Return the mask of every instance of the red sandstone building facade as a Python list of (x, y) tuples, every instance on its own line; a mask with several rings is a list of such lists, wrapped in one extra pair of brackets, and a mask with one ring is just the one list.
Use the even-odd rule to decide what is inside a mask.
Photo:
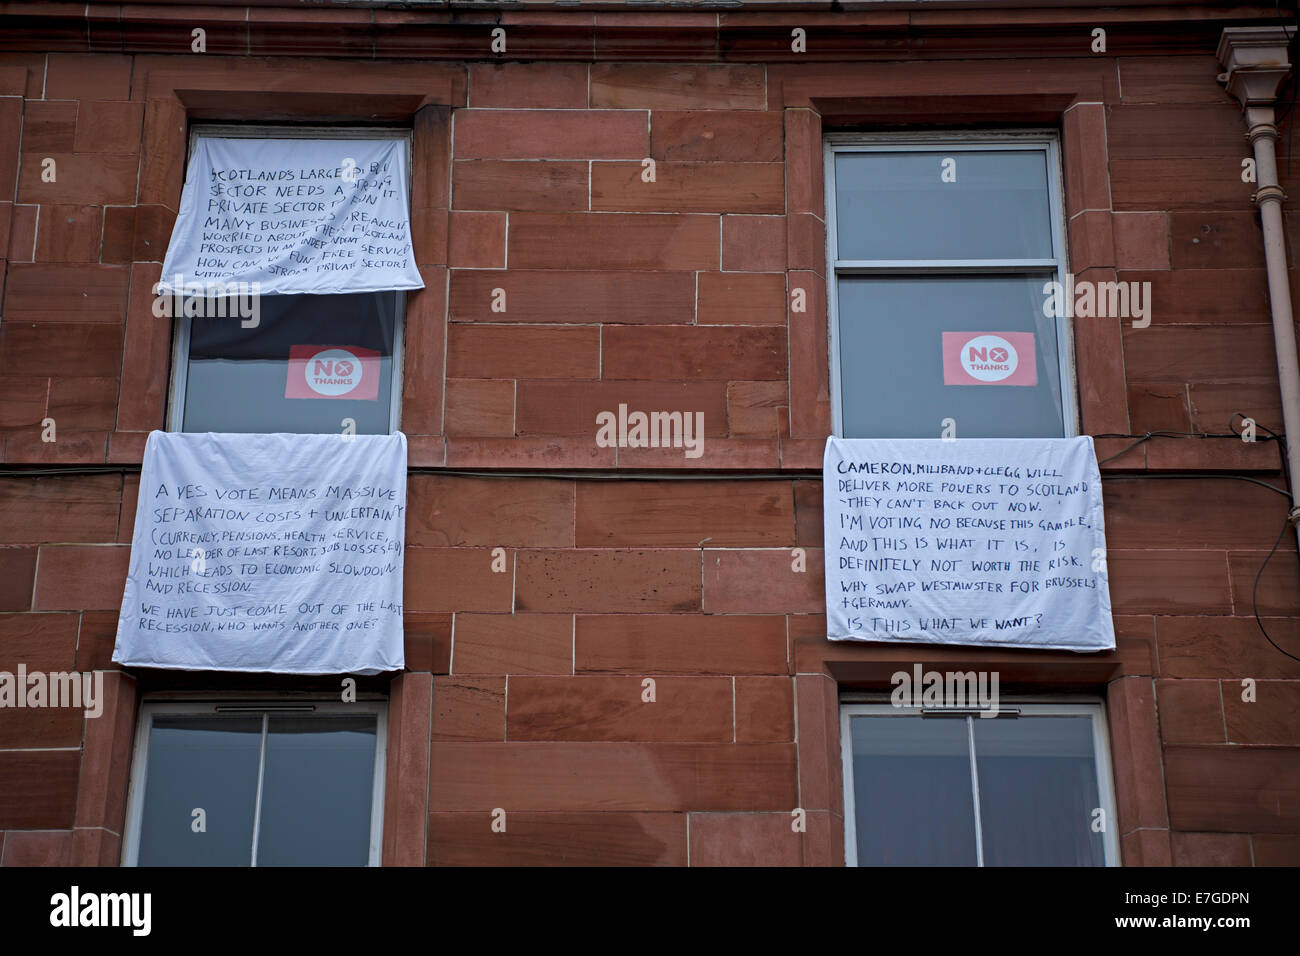
[[(848, 804), (849, 719), (888, 699), (892, 673), (913, 668), (997, 671), (1004, 697), (1025, 708), (1080, 708), (1094, 734), (1093, 803), (1109, 810), (1092, 862), (1138, 866), (1300, 862), (1300, 665), (1265, 640), (1300, 656), (1300, 591), (1294, 534), (1282, 534), (1289, 505), (1277, 434), (1286, 428), (1260, 214), (1242, 162), (1252, 155), (1240, 98), (1221, 81), (1224, 29), (1253, 27), (1262, 48), (1285, 51), (1294, 14), (1270, 5), (1119, 3), (1101, 13), (1056, 4), (754, 3), (661, 10), (601, 2), (432, 3), (415, 10), (372, 4), (210, 6), (172, 3), (10, 3), (0, 7), (0, 671), (104, 671), (103, 714), (56, 708), (0, 710), (0, 864), (115, 865), (142, 860), (140, 793), (163, 760), (138, 733), (145, 717), (236, 702), (335, 704), (338, 681), (124, 670), (111, 661), (147, 433), (177, 426), (177, 328), (151, 309), (182, 191), (191, 137), (209, 127), (375, 128), (410, 137), (410, 224), (424, 289), (407, 295), (398, 316), (396, 424), (410, 441), (405, 593), (406, 670), (359, 680), (360, 702), (379, 720), (367, 858), (385, 865), (553, 864), (837, 866), (890, 852), (859, 832), (873, 820)], [(820, 470), (826, 437), (854, 425), (842, 329), (855, 269), (827, 247), (845, 177), (836, 150), (992, 148), (1012, 134), (1041, 145), (1059, 267), (1081, 280), (1150, 283), (1150, 320), (1075, 317), (1059, 344), (1060, 434), (1094, 435), (1102, 467), (1116, 650), (1095, 654), (827, 641)], [(598, 443), (596, 416), (620, 407), (703, 413), (702, 454)], [(1280, 174), (1286, 189), (1293, 86), (1273, 58)], [(908, 217), (875, 223), (875, 237), (909, 242)], [(1240, 441), (1241, 413), (1259, 425), (1259, 441)]]

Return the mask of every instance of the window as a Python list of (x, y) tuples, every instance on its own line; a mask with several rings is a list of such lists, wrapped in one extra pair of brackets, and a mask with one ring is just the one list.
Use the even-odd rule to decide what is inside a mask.
[[(395, 291), (328, 294), (264, 294), (259, 297), (256, 323), (245, 321), (237, 301), (197, 310), (202, 315), (176, 315), (176, 322), (169, 427), (173, 431), (244, 433), (339, 433), (350, 418), (356, 434), (388, 434), (399, 428), (404, 292)], [(304, 139), (404, 139), (409, 159), (409, 136), (405, 131), (318, 129), (243, 126), (195, 128), (191, 137), (191, 152), (197, 137)], [(350, 370), (346, 388), (331, 383), (344, 379), (311, 379), (310, 370), (318, 363)]]
[(1098, 866), (1119, 864), (1104, 719), (1099, 704), (1019, 704), (1002, 706), (1019, 716), (921, 715), (920, 710), (881, 704), (842, 706), (841, 741), (844, 770), (846, 861), (849, 865), (952, 866)]
[(380, 864), (385, 740), (385, 706), (380, 702), (295, 701), (291, 703), (226, 701), (198, 703), (147, 702), (142, 705), (136, 740), (123, 858), (124, 865), (167, 866), (363, 866)]
[(836, 136), (829, 137), (826, 148), (832, 403), (835, 433), (842, 437), (940, 437), (943, 419), (954, 419), (957, 437), (1060, 437), (1075, 434), (1075, 418), (1068, 326), (1047, 307), (1046, 283), (1066, 281), (1056, 140), (1049, 134), (1007, 134), (983, 136)]

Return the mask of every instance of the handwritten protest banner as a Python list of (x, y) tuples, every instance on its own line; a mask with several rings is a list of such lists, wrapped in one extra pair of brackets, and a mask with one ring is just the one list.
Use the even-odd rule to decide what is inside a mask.
[(871, 440), (828, 438), (824, 457), (824, 518), (828, 632), (829, 639), (1024, 647), (1095, 651), (1115, 647), (1105, 560), (1105, 536), (1099, 472), (1090, 436), (1069, 439)]
[(166, 293), (203, 294), (197, 290), (221, 284), (256, 285), (260, 294), (351, 293), (424, 288), (411, 247), (405, 141), (394, 139), (269, 139), (199, 137), (191, 157), (179, 213), (166, 254), (159, 291)]
[(125, 665), (171, 669), (310, 674), (372, 674), (404, 667), (402, 603), (407, 451), (405, 435), (329, 435), (174, 433), (154, 431), (146, 444), (130, 559), (113, 660)]

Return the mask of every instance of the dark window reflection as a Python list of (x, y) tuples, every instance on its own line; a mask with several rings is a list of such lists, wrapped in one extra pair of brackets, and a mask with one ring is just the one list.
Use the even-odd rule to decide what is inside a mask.
[[(192, 317), (182, 431), (196, 432), (265, 433), (339, 433), (343, 418), (355, 419), (357, 434), (388, 434), (391, 430), (392, 374), (399, 292), (319, 295), (270, 295), (259, 298), (259, 325), (244, 329), (236, 309), (228, 307), (226, 318)], [(339, 362), (346, 363), (346, 377), (326, 376), (340, 368)], [(303, 368), (317, 373), (309, 382), (302, 373)]]
[(973, 733), (978, 773), (978, 804), (984, 866), (1105, 866), (1104, 831), (1093, 832), (1100, 803), (1092, 720), (1086, 716), (942, 719), (856, 716), (851, 719), (856, 834), (858, 865), (977, 865), (975, 803), (968, 733)]
[(270, 717), (258, 855), (258, 866), (294, 865), (309, 866), (364, 866), (368, 862), (376, 738), (374, 717)]
[[(157, 716), (153, 721), (148, 745), (147, 772), (137, 863), (144, 866), (250, 866), (255, 832), (258, 845), (256, 866), (364, 866), (369, 863), (378, 718), (372, 714), (352, 716), (271, 715), (267, 720), (263, 750), (263, 716)], [(206, 832), (194, 831), (194, 810), (201, 808)]]
[[(139, 866), (249, 866), (257, 789), (262, 722), (261, 717), (156, 717), (152, 722), (138, 859)], [(207, 832), (195, 832), (193, 810), (202, 809)]]

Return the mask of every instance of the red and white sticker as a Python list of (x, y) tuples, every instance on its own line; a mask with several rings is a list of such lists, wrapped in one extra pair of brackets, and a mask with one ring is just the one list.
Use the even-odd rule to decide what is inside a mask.
[(290, 352), (285, 398), (371, 400), (377, 400), (380, 374), (380, 352), (358, 347), (331, 347), (315, 345), (292, 345)]
[(1034, 332), (942, 332), (944, 378), (944, 385), (992, 385), (1033, 386), (1037, 384)]

